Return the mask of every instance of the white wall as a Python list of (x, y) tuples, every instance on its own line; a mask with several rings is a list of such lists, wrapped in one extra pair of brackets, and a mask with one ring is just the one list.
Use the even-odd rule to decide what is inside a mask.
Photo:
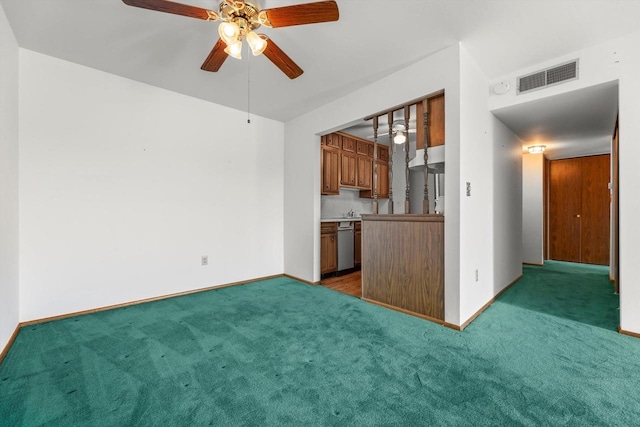
[[(245, 113), (153, 87), (29, 51), (20, 48), (20, 317), (23, 321), (275, 274), (283, 273), (283, 124), (255, 116), (248, 126)], [(209, 256), (209, 266), (200, 266), (200, 256)]]
[(4, 348), (19, 322), (19, 296), (18, 265), (19, 261), (18, 218), (18, 101), (19, 62), (18, 46), (3, 9), (0, 4), (0, 352)]
[(445, 247), (445, 320), (459, 320), (458, 272), (459, 248), (458, 204), (459, 184), (458, 150), (459, 132), (459, 45), (454, 45), (366, 87), (353, 92), (329, 104), (286, 123), (285, 128), (285, 190), (284, 199), (285, 245), (284, 260), (286, 273), (311, 281), (318, 281), (320, 277), (319, 254), (320, 237), (319, 224), (321, 208), (319, 189), (320, 185), (320, 156), (319, 135), (341, 128), (371, 114), (442, 89), (446, 90), (445, 117), (445, 134), (447, 145), (445, 159), (447, 170), (446, 193), (446, 207), (445, 234), (447, 239)]
[[(640, 79), (640, 52), (637, 47), (640, 43), (640, 31), (630, 35), (549, 60), (495, 79), (491, 84), (501, 81), (510, 82), (512, 89), (507, 95), (490, 95), (490, 106), (492, 110), (603, 83), (619, 80), (620, 156), (620, 221), (619, 225), (620, 249), (620, 325), (622, 329), (640, 334), (640, 263), (636, 262), (640, 254), (637, 242), (640, 241), (640, 227), (636, 226), (636, 218), (640, 209), (640, 199), (636, 194), (636, 183), (640, 181), (640, 169), (637, 164), (640, 157), (640, 123), (637, 119), (640, 115)], [(579, 79), (568, 83), (522, 95), (515, 95), (516, 77), (576, 58), (580, 59)]]
[(494, 190), (493, 208), (494, 214), (493, 218), (494, 226), (493, 238), (494, 244), (494, 296), (522, 274), (522, 263), (523, 241), (522, 228), (523, 208), (520, 202), (523, 197), (522, 172), (523, 166), (522, 141), (499, 120), (491, 114), (492, 122), (494, 146), (493, 172)]
[(539, 154), (531, 154), (525, 153), (522, 157), (522, 208), (523, 212), (522, 219), (522, 261), (526, 263), (542, 265), (544, 261), (543, 256), (543, 245), (544, 239), (543, 221), (544, 217), (543, 206), (543, 179), (544, 157)]
[(620, 257), (619, 261), (620, 293), (620, 325), (622, 329), (640, 334), (640, 264), (638, 260), (640, 256), (640, 228), (637, 224), (637, 218), (640, 211), (640, 199), (637, 194), (637, 186), (640, 181), (640, 168), (637, 163), (640, 158), (640, 101), (640, 82), (638, 78), (640, 74), (640, 53), (638, 49), (640, 42), (640, 32), (626, 38), (622, 44), (624, 61), (620, 77), (620, 96), (619, 105), (620, 109), (619, 174), (620, 179), (619, 198), (620, 208), (619, 233)]
[[(462, 46), (460, 50), (460, 193), (460, 314), (458, 325), (462, 325), (499, 292), (521, 274), (521, 169), (520, 140), (488, 111), (488, 94), (489, 82), (486, 76)], [(471, 195), (467, 197), (466, 188), (467, 181), (471, 187)], [(447, 180), (451, 177), (447, 168)], [(452, 197), (447, 194), (446, 201)]]

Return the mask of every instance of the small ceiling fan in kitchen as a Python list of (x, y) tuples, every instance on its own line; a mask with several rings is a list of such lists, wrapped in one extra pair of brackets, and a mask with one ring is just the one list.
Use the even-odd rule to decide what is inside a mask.
[(210, 21), (221, 21), (218, 30), (220, 37), (201, 67), (204, 71), (217, 72), (229, 55), (241, 60), (242, 44), (245, 39), (254, 56), (263, 54), (285, 74), (291, 79), (295, 79), (303, 73), (302, 69), (267, 36), (254, 31), (263, 25), (272, 28), (336, 21), (340, 18), (336, 1), (325, 1), (287, 6), (261, 10), (258, 6), (243, 0), (222, 0), (217, 11), (165, 0), (122, 0), (125, 4), (136, 7), (195, 18)]

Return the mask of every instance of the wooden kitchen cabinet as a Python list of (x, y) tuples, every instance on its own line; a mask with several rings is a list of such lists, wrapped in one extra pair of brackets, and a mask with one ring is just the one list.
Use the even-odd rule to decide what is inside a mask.
[(320, 255), (321, 259), (321, 274), (331, 273), (337, 271), (337, 223), (333, 222), (321, 223), (321, 251)]
[[(321, 195), (336, 195), (340, 193), (340, 187), (360, 189), (361, 193), (360, 197), (372, 197), (373, 191), (373, 160), (375, 148), (373, 143), (364, 139), (337, 132), (330, 134), (321, 137), (322, 150), (321, 161)], [(378, 160), (385, 163), (382, 169), (384, 174), (388, 175), (388, 166), (385, 162), (389, 159), (388, 146), (378, 145)], [(379, 194), (387, 195), (381, 197), (388, 197), (388, 176), (378, 181)]]
[[(386, 162), (378, 161), (377, 178), (377, 184), (376, 186), (378, 199), (389, 199), (389, 164)], [(372, 190), (373, 184), (371, 184), (371, 189), (367, 190), (360, 190), (360, 198), (373, 198), (373, 192)], [(373, 170), (370, 176), (373, 182)]]
[(335, 148), (340, 149), (342, 148), (342, 135), (336, 133), (332, 133), (324, 136), (326, 146)]
[[(416, 104), (416, 114), (418, 123), (423, 123), (423, 115), (426, 109), (428, 109), (427, 124), (429, 135), (429, 147), (444, 145), (445, 141), (445, 93), (440, 94), (426, 99)], [(416, 149), (423, 149), (425, 144), (425, 134), (423, 126), (417, 126), (416, 131)]]
[(361, 222), (357, 221), (359, 222), (355, 222), (354, 239), (354, 266), (357, 267), (361, 266), (362, 244), (361, 246), (362, 239)]
[(352, 138), (343, 135), (343, 143), (342, 147), (343, 151), (347, 151), (354, 152), (356, 151), (356, 140)]
[(323, 146), (321, 156), (321, 174), (322, 172), (321, 181), (321, 195), (335, 195), (339, 194), (340, 170), (340, 151)]
[(389, 198), (389, 164), (385, 162), (378, 162), (377, 179), (377, 192), (378, 198)]
[(358, 157), (355, 153), (345, 152), (343, 151), (340, 156), (341, 160), (340, 175), (340, 185), (350, 187), (356, 187), (357, 183), (357, 171)]
[(444, 145), (445, 141), (445, 98), (444, 93), (440, 95), (429, 99), (429, 110), (430, 112), (428, 122), (429, 120), (428, 126), (430, 137), (430, 147)]
[(389, 147), (388, 147), (384, 145), (378, 145), (378, 161), (388, 162), (389, 158)]
[(372, 190), (373, 161), (372, 159), (367, 156), (357, 156), (357, 187), (363, 190)]

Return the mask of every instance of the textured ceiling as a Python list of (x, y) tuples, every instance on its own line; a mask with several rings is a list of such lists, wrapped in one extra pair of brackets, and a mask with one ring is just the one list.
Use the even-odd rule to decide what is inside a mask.
[[(0, 0), (21, 47), (243, 111), (247, 110), (248, 69), (250, 68), (250, 104), (252, 113), (282, 121), (286, 121), (327, 103), (454, 43), (461, 41), (487, 75), (491, 78), (606, 40), (636, 31), (640, 2), (636, 0), (518, 0), (338, 0), (341, 18), (338, 22), (274, 29), (260, 28), (306, 71), (296, 80), (289, 80), (264, 57), (246, 57), (241, 61), (229, 58), (218, 73), (201, 72), (200, 67), (217, 39), (217, 23), (130, 7), (117, 0)], [(263, 9), (306, 2), (295, 0), (263, 0), (258, 3)], [(191, 0), (185, 3), (213, 9), (217, 8), (216, 0)]]

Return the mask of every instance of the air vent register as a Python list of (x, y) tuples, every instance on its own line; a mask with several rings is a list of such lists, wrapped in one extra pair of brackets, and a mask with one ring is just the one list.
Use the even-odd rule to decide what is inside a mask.
[(518, 78), (518, 94), (540, 89), (550, 86), (578, 79), (578, 59), (540, 71), (523, 76)]

